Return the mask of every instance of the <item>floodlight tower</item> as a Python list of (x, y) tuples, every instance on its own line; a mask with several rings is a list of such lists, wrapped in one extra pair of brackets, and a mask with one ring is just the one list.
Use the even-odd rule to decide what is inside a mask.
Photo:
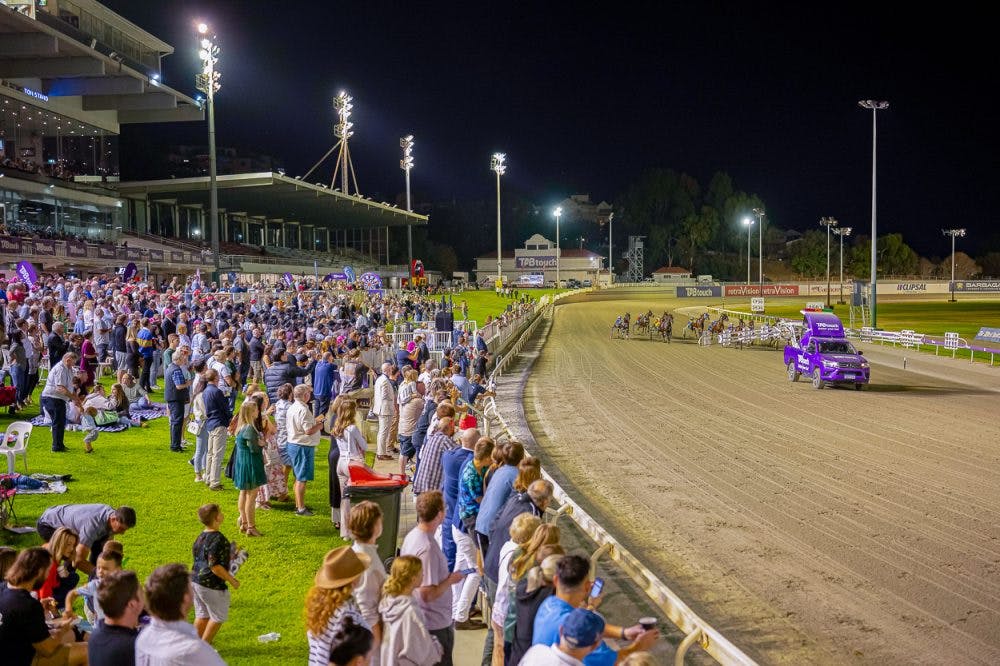
[(751, 233), (754, 220), (748, 216), (743, 219), (743, 223), (747, 228), (747, 285), (749, 288), (751, 276), (751, 254), (750, 256), (751, 248), (750, 244), (751, 242)]
[(942, 230), (944, 235), (951, 237), (952, 250), (951, 265), (951, 297), (950, 302), (955, 302), (955, 243), (957, 237), (964, 237), (966, 234), (966, 229), (962, 228), (958, 228), (954, 229), (950, 229)]
[(213, 281), (220, 282), (220, 247), (218, 209), (217, 164), (214, 110), (214, 95), (221, 87), (221, 75), (216, 66), (221, 52), (215, 41), (215, 36), (211, 35), (207, 24), (199, 22), (197, 29), (199, 36), (199, 54), (202, 64), (202, 71), (196, 75), (196, 88), (205, 94), (208, 120), (209, 146), (210, 212), (209, 222), (213, 257)]
[(353, 124), (350, 120), (353, 107), (353, 98), (346, 91), (342, 91), (334, 98), (333, 105), (338, 117), (338, 121), (335, 125), (334, 130), (335, 135), (339, 140), (339, 153), (332, 180), (331, 187), (335, 185), (338, 172), (341, 172), (341, 191), (345, 194), (350, 194), (349, 188), (348, 171), (350, 171), (350, 179), (354, 182), (354, 195), (360, 195), (355, 172), (351, 161), (349, 147), (349, 140), (353, 133)]
[(556, 288), (558, 289), (560, 285), (560, 220), (563, 210), (561, 206), (557, 206), (552, 212), (556, 219)]
[(837, 219), (830, 217), (822, 217), (819, 223), (822, 226), (826, 227), (827, 233), (827, 250), (826, 254), (827, 274), (827, 304), (828, 309), (831, 305), (831, 292), (830, 269), (830, 249), (831, 231), (837, 224)]
[(887, 109), (889, 105), (888, 101), (868, 100), (862, 100), (858, 102), (860, 108), (872, 110), (872, 194), (871, 217), (871, 268), (870, 301), (871, 325), (874, 330), (877, 322), (876, 303), (877, 289), (876, 285), (877, 269), (877, 254), (876, 191), (877, 119), (877, 111)]
[(752, 211), (754, 215), (758, 217), (759, 253), (759, 279), (760, 297), (764, 297), (763, 280), (763, 246), (762, 242), (763, 236), (763, 219), (765, 216), (765, 210), (762, 208), (754, 208)]
[(609, 214), (608, 223), (609, 221), (609, 261), (608, 265), (609, 279), (608, 283), (609, 285), (613, 283), (613, 253), (612, 249), (613, 239), (613, 222), (614, 214), (613, 212)]
[[(413, 135), (408, 135), (400, 139), (400, 146), (403, 152), (403, 157), (400, 162), (400, 166), (405, 175), (406, 197), (406, 206), (408, 212), (412, 212), (410, 180), (410, 171), (414, 164), (412, 153), (414, 142)], [(412, 289), (413, 271), (412, 238), (412, 227), (408, 222), (407, 227), (408, 272), (410, 279), (410, 285)]]
[(844, 277), (843, 269), (844, 267), (843, 256), (843, 240), (845, 236), (850, 236), (852, 232), (852, 227), (840, 227), (833, 229), (833, 233), (839, 236), (840, 240), (840, 299), (837, 304), (844, 305), (845, 303), (843, 291)]
[(503, 153), (497, 152), (492, 155), (491, 162), (491, 170), (495, 171), (496, 177), (497, 207), (497, 289), (502, 285), (502, 252), (501, 229), (501, 220), (500, 177), (505, 174), (506, 170), (505, 160), (507, 156)]

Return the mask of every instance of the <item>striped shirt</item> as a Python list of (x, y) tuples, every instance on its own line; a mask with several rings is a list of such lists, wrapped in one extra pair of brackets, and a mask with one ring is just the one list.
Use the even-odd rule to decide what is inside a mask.
[(315, 636), (311, 631), (307, 631), (307, 636), (309, 647), (309, 666), (328, 666), (330, 662), (330, 654), (334, 639), (347, 617), (351, 618), (355, 624), (370, 629), (369, 625), (362, 615), (355, 601), (352, 596), (335, 610), (329, 618), (322, 634)]
[(450, 437), (440, 431), (436, 431), (426, 439), (419, 453), (419, 465), (413, 481), (413, 493), (417, 494), (432, 490), (443, 490), (443, 467), (441, 457), (445, 451), (457, 448), (457, 443)]

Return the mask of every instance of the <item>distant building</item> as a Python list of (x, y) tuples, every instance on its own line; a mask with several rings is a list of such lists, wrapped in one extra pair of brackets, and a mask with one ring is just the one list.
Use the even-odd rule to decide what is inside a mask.
[(613, 209), (611, 205), (605, 201), (596, 204), (591, 202), (589, 194), (575, 194), (561, 201), (557, 205), (563, 209), (563, 220), (567, 222), (583, 222), (603, 227), (608, 221)]
[(663, 283), (679, 281), (687, 281), (691, 279), (692, 275), (691, 270), (680, 267), (666, 266), (655, 270), (652, 274), (653, 281), (657, 283)]
[[(501, 264), (503, 277), (511, 284), (517, 283), (523, 275), (542, 274), (545, 283), (556, 281), (556, 251), (555, 242), (537, 233), (525, 241), (524, 247), (502, 253)], [(602, 256), (588, 250), (561, 248), (559, 255), (559, 274), (561, 280), (575, 279), (580, 281), (587, 280), (596, 281), (597, 273), (604, 268)], [(497, 272), (497, 256), (495, 251), (476, 258), (477, 279), (481, 282), (495, 277)]]
[[(268, 155), (245, 151), (236, 148), (220, 146), (217, 150), (217, 171), (218, 175), (283, 171), (280, 161)], [(209, 156), (208, 147), (204, 145), (177, 145), (169, 148), (166, 157), (166, 172), (158, 175), (165, 177), (181, 178), (207, 175), (209, 171)]]

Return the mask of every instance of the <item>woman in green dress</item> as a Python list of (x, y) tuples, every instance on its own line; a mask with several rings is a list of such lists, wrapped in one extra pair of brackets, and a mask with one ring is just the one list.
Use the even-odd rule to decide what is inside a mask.
[(238, 524), (242, 532), (250, 536), (262, 536), (255, 526), (255, 504), (258, 488), (266, 482), (266, 476), (260, 440), (261, 436), (255, 426), (259, 410), (257, 402), (253, 400), (246, 400), (242, 403), (236, 422), (236, 437), (233, 479), (234, 485), (240, 491), (238, 501), (239, 515)]

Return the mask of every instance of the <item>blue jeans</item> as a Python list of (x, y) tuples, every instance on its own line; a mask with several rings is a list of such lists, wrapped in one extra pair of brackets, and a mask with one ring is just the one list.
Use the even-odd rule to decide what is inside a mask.
[(180, 450), (183, 439), (182, 432), (184, 413), (184, 407), (185, 403), (180, 401), (168, 401), (167, 403), (169, 414), (170, 440), (170, 446), (171, 450)]
[(52, 438), (52, 451), (58, 451), (65, 450), (64, 441), (64, 436), (66, 420), (66, 401), (57, 398), (43, 397), (41, 400), (41, 407), (50, 415), (52, 422), (51, 428)]
[(14, 387), (16, 388), (16, 399), (17, 403), (23, 403), (28, 395), (29, 388), (27, 378), (27, 373), (26, 369), (13, 363), (10, 367)]
[(199, 474), (204, 472), (205, 468), (205, 463), (208, 446), (208, 436), (209, 432), (207, 427), (203, 426), (199, 434), (196, 439), (196, 447), (193, 459), (193, 464), (195, 472)]

